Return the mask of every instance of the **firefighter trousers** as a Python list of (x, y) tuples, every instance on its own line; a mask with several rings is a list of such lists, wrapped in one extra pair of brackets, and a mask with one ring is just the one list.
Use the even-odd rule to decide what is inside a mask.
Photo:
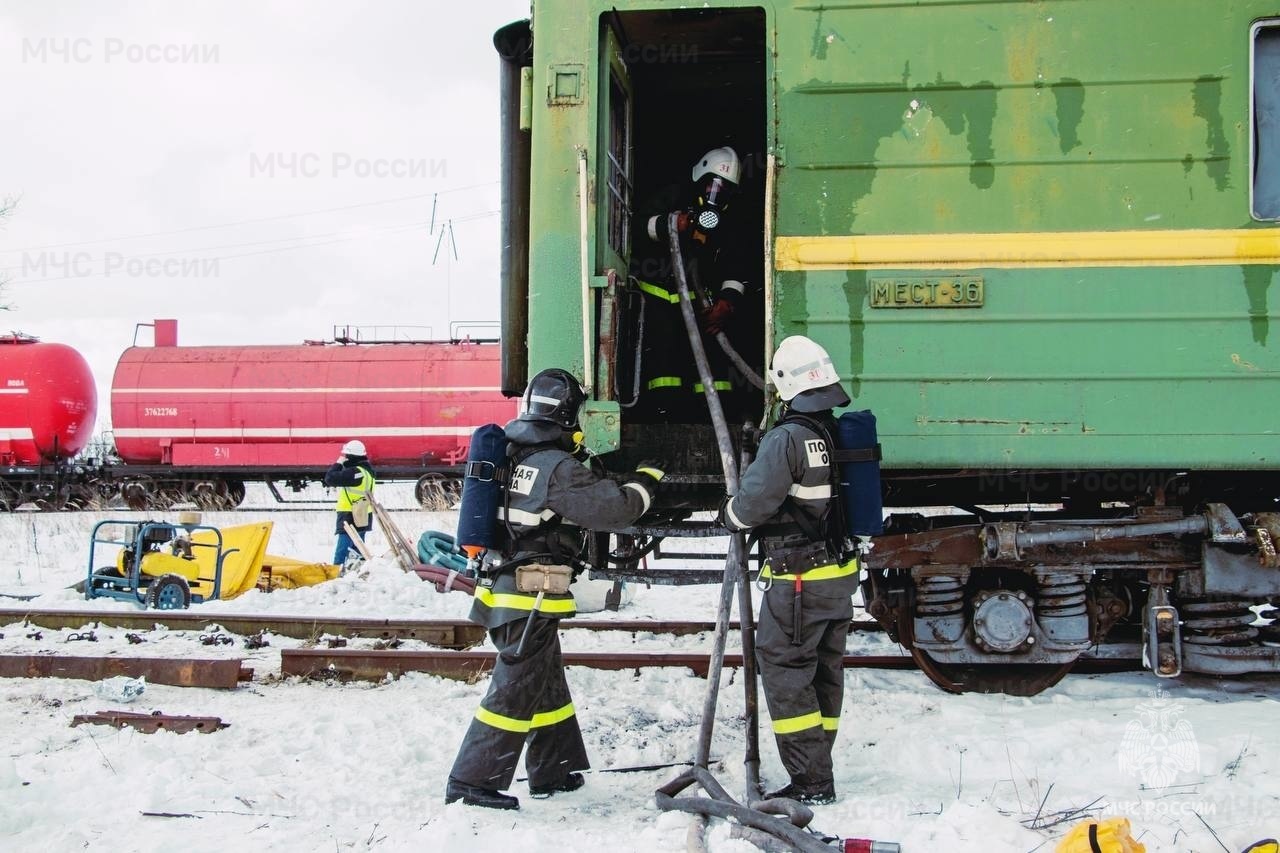
[(522, 749), (529, 744), (525, 762), (530, 786), (551, 786), (563, 780), (569, 773), (590, 767), (565, 676), (560, 646), (557, 619), (535, 616), (522, 654), (518, 657), (514, 654), (529, 619), (521, 619), (490, 629), (489, 634), (498, 652), (487, 693), (472, 720), (450, 774), (450, 778), (482, 789), (503, 790), (510, 788)]
[(764, 595), (757, 631), (757, 654), (763, 687), (781, 760), (793, 782), (802, 787), (814, 787), (833, 782), (832, 752), (841, 713), (843, 694), (843, 661), (852, 609), (848, 585), (839, 581), (822, 581), (802, 585), (799, 626), (794, 624), (795, 589), (791, 582), (774, 583)]

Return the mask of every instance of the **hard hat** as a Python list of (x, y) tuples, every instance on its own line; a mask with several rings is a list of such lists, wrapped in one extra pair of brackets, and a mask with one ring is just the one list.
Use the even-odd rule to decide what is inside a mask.
[(567, 429), (578, 427), (580, 410), (586, 399), (586, 394), (577, 379), (567, 371), (557, 368), (550, 368), (540, 372), (531, 379), (523, 395), (519, 420), (553, 423)]
[(367, 451), (365, 446), (361, 440), (349, 440), (342, 448), (341, 453), (349, 457), (356, 456), (367, 457)]
[(738, 156), (733, 148), (726, 146), (708, 150), (694, 165), (692, 171), (692, 181), (697, 182), (706, 175), (711, 174), (725, 178), (735, 184), (740, 182), (741, 163)]
[(768, 375), (769, 380), (777, 387), (780, 397), (798, 411), (813, 412), (846, 405), (851, 401), (840, 385), (840, 379), (832, 360), (825, 349), (807, 336), (788, 336), (781, 342), (773, 357)]

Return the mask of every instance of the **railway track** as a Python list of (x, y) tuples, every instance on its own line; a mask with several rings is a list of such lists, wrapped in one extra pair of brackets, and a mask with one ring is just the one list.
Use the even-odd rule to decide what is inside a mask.
[[(323, 636), (385, 640), (416, 639), (442, 648), (430, 650), (339, 648), (280, 649), (280, 675), (319, 679), (380, 681), (415, 671), (468, 681), (492, 669), (496, 653), (471, 649), (484, 639), (485, 629), (462, 620), (415, 620), (215, 614), (183, 612), (101, 612), (0, 608), (0, 624), (20, 623), (51, 629), (82, 628), (86, 626), (150, 630), (158, 626), (174, 630), (207, 631), (214, 628), (246, 636), (263, 632), (313, 641)], [(149, 676), (150, 680), (186, 686), (231, 687), (245, 679), (241, 660), (223, 660), (213, 672), (214, 662), (192, 658), (136, 659), (41, 654), (0, 656), (0, 677), (67, 677), (94, 680), (120, 674)], [(620, 671), (659, 667), (686, 668), (705, 678), (711, 655), (699, 652), (567, 652), (562, 653), (566, 665)], [(692, 635), (712, 632), (712, 622), (573, 619), (562, 624), (564, 630), (625, 632), (635, 634)], [(1142, 670), (1137, 657), (1117, 655), (1082, 658), (1071, 671), (1088, 674)], [(907, 670), (918, 668), (909, 654), (846, 655), (845, 668)], [(850, 632), (880, 631), (876, 622), (851, 621)], [(724, 658), (726, 668), (741, 667), (741, 654), (729, 653)]]
[[(493, 668), (497, 652), (468, 650), (428, 651), (341, 649), (287, 649), (281, 651), (281, 675), (325, 679), (378, 681), (412, 672), (419, 672), (463, 680), (472, 680)], [(707, 677), (711, 654), (694, 652), (638, 653), (633, 652), (562, 652), (565, 666), (579, 666), (595, 669), (621, 671), (648, 668), (688, 668), (701, 677)], [(917, 666), (911, 655), (846, 655), (843, 662), (846, 669), (914, 670)], [(1142, 670), (1141, 660), (1125, 658), (1086, 658), (1078, 662), (1072, 671), (1088, 674)], [(741, 668), (742, 654), (725, 653), (724, 667)]]
[[(316, 639), (325, 635), (345, 638), (412, 639), (451, 649), (469, 648), (483, 641), (486, 629), (465, 620), (434, 620), (388, 619), (199, 613), (188, 611), (89, 611), (69, 609), (34, 609), (10, 607), (0, 609), (0, 625), (19, 622), (49, 629), (78, 629), (87, 625), (145, 630), (160, 626), (173, 630), (207, 631), (214, 626), (234, 634), (249, 635), (266, 632), (298, 639)], [(715, 626), (711, 621), (595, 620), (576, 618), (562, 622), (561, 630), (608, 631), (673, 635), (677, 636), (712, 632)], [(877, 622), (860, 620), (849, 623), (851, 632), (872, 632), (881, 630)], [(736, 632), (740, 626), (735, 622), (729, 626)]]

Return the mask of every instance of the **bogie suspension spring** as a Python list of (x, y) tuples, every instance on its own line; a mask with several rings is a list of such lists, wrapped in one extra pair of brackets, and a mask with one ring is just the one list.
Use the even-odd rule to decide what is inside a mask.
[(1194, 600), (1182, 602), (1179, 607), (1183, 622), (1182, 635), (1185, 642), (1207, 645), (1243, 645), (1254, 641), (1259, 635), (1258, 629), (1249, 624), (1256, 620), (1256, 614), (1250, 609), (1252, 602), (1245, 600), (1212, 601)]

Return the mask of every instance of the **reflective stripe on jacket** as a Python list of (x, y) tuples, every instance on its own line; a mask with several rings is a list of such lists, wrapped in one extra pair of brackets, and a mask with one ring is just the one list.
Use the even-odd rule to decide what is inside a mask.
[[(558, 527), (561, 521), (584, 530), (615, 530), (630, 526), (648, 509), (652, 496), (643, 484), (634, 482), (619, 484), (592, 471), (566, 451), (547, 444), (513, 459), (509, 482), (505, 487), (504, 504), (498, 508), (498, 523), (508, 525), (514, 541), (505, 561), (517, 567), (523, 564), (566, 565), (577, 553), (552, 553), (574, 538)], [(516, 568), (505, 570), (495, 563), (491, 586), (477, 586), (469, 619), (490, 629), (532, 614), (538, 594), (518, 591), (516, 581)], [(560, 594), (546, 593), (536, 610), (546, 618), (569, 618), (577, 613), (572, 592)]]
[(801, 423), (785, 422), (774, 427), (763, 437), (756, 457), (743, 474), (738, 492), (726, 505), (726, 521), (739, 530), (774, 524), (786, 524), (793, 520), (783, 507), (789, 498), (794, 509), (816, 524), (823, 516), (833, 497), (832, 486), (831, 451), (824, 437)]
[[(804, 583), (835, 580), (852, 576), (857, 576), (860, 568), (856, 557), (843, 564), (830, 564), (809, 569), (799, 573)], [(771, 566), (767, 562), (759, 576), (761, 580), (786, 581), (793, 581), (797, 579), (797, 574), (785, 573), (773, 573)]]
[(340, 512), (351, 512), (353, 504), (372, 492), (376, 483), (375, 476), (363, 467), (358, 467), (360, 479), (358, 484), (339, 487), (335, 511)]

